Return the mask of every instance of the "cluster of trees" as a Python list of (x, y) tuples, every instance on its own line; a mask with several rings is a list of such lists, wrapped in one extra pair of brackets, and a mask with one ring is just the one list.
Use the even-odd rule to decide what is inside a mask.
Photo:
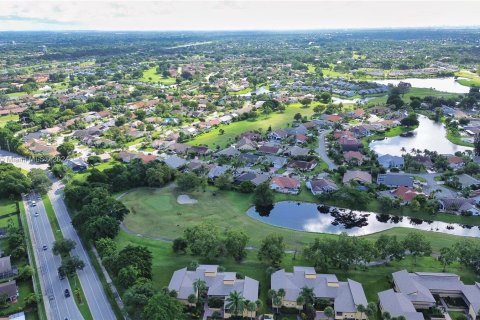
[(306, 259), (314, 263), (314, 266), (323, 270), (333, 269), (339, 269), (347, 271), (354, 266), (364, 266), (376, 258), (380, 258), (387, 261), (404, 259), (407, 252), (414, 257), (415, 264), (418, 256), (427, 256), (431, 254), (431, 246), (424, 236), (416, 232), (412, 232), (402, 241), (397, 240), (396, 236), (392, 236), (382, 235), (374, 242), (357, 237), (351, 237), (344, 233), (337, 239), (322, 239), (318, 238), (304, 248), (303, 254)]
[(0, 197), (18, 197), (21, 193), (25, 193), (33, 190), (41, 194), (47, 193), (52, 184), (50, 180), (44, 171), (40, 169), (33, 169), (26, 175), (23, 174), (21, 170), (12, 164), (0, 163)]
[(183, 314), (183, 305), (175, 299), (175, 296), (166, 290), (159, 292), (156, 291), (151, 281), (152, 277), (152, 254), (146, 247), (129, 245), (118, 251), (115, 241), (109, 238), (100, 238), (95, 243), (96, 248), (105, 266), (113, 277), (115, 282), (123, 291), (123, 300), (125, 307), (131, 318), (136, 320), (145, 319), (164, 319), (168, 320), (181, 319), (176, 317)]
[(141, 159), (135, 159), (126, 164), (118, 164), (110, 168), (100, 171), (96, 169), (91, 170), (87, 180), (90, 184), (100, 184), (105, 186), (113, 192), (116, 192), (142, 186), (155, 187), (161, 187), (175, 179), (176, 171), (170, 168), (165, 164), (157, 160), (144, 164)]
[(110, 193), (106, 185), (83, 182), (76, 182), (68, 184), (65, 188), (65, 199), (68, 206), (72, 208), (76, 208), (72, 222), (73, 226), (77, 229), (86, 240), (95, 240), (106, 237), (113, 238), (118, 234), (120, 221), (123, 221), (125, 215), (129, 213), (128, 209), (119, 201), (114, 198)]
[(247, 255), (246, 246), (249, 240), (248, 236), (243, 231), (228, 229), (222, 232), (219, 228), (209, 223), (204, 223), (188, 228), (184, 231), (184, 237), (175, 239), (172, 246), (174, 252), (178, 253), (183, 252), (184, 254), (188, 250), (193, 255), (203, 257), (207, 259), (212, 259), (225, 256), (232, 256), (237, 262), (241, 262)]
[(478, 275), (480, 275), (480, 243), (467, 240), (463, 240), (454, 244), (450, 247), (445, 247), (440, 250), (440, 255), (438, 259), (443, 265), (445, 271), (446, 267), (454, 262), (458, 262), (464, 266), (471, 269)]

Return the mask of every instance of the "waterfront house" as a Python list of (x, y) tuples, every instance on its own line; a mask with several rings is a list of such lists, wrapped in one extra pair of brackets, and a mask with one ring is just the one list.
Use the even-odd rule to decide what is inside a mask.
[(387, 169), (394, 168), (398, 168), (404, 165), (404, 161), (403, 157), (399, 156), (395, 156), (387, 154), (385, 155), (379, 156), (377, 159), (379, 163), (383, 168)]
[(313, 195), (319, 195), (325, 193), (329, 193), (338, 190), (337, 186), (334, 182), (329, 179), (325, 178), (322, 178), (318, 179), (313, 179), (307, 182), (306, 185), (311, 191)]
[(300, 188), (301, 186), (300, 181), (294, 178), (279, 176), (275, 177), (273, 177), (270, 184), (270, 188), (278, 192), (284, 193), (297, 194), (300, 192)]

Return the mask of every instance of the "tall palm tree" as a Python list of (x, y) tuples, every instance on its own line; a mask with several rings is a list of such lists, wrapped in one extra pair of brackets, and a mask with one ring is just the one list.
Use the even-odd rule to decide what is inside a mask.
[(227, 311), (231, 314), (235, 316), (238, 316), (242, 314), (245, 308), (245, 300), (243, 296), (238, 291), (234, 291), (229, 294), (229, 295), (226, 300), (226, 304), (225, 307)]
[(190, 294), (187, 299), (188, 303), (191, 305), (195, 305), (197, 302), (197, 296), (194, 294)]
[(207, 288), (206, 283), (204, 280), (198, 279), (193, 283), (193, 288), (194, 290), (197, 294), (199, 297)]
[(277, 293), (278, 296), (282, 298), (284, 298), (286, 294), (286, 293), (285, 289), (281, 288), (280, 288)]
[(275, 296), (272, 301), (272, 306), (277, 309), (277, 314), (279, 311), (279, 309), (282, 305), (282, 298), (278, 296)]
[(315, 299), (314, 292), (313, 294), (313, 289), (308, 287), (303, 287), (301, 290), (300, 295), (304, 297), (306, 305), (307, 304), (313, 304)]

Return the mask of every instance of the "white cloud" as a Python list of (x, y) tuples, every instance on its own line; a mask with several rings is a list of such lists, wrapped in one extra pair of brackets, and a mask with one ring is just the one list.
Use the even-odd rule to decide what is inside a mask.
[(439, 26), (476, 26), (480, 24), (477, 16), (480, 11), (480, 1), (398, 1), (394, 0), (372, 1), (276, 1), (272, 0), (256, 1), (210, 1), (194, 0), (192, 1), (156, 1), (152, 2), (134, 1), (38, 1), (32, 2), (26, 1), (12, 2), (0, 1), (0, 30), (178, 30), (244, 30), (261, 29), (278, 30), (342, 28), (416, 27)]

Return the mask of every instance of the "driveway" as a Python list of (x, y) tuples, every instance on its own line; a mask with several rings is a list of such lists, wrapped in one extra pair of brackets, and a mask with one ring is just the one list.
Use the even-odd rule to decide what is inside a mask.
[(332, 170), (337, 169), (337, 166), (328, 156), (326, 148), (326, 143), (325, 139), (327, 135), (331, 132), (331, 130), (327, 130), (321, 132), (318, 137), (318, 147), (315, 151), (323, 161), (327, 164), (329, 169)]

